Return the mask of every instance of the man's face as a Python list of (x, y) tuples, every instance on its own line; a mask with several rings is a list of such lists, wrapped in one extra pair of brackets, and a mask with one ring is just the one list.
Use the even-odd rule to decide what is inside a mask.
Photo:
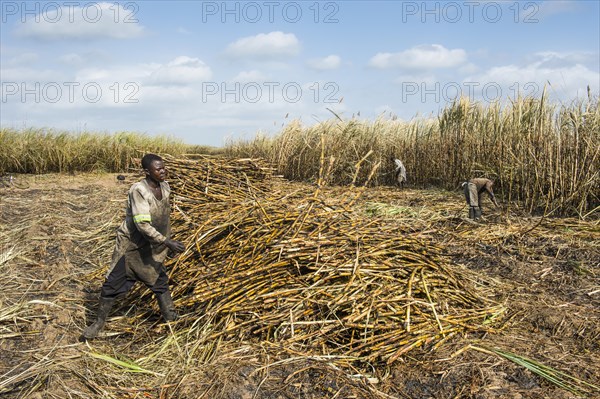
[(146, 170), (146, 174), (153, 180), (159, 182), (163, 182), (166, 177), (166, 170), (163, 161), (155, 160), (150, 165)]

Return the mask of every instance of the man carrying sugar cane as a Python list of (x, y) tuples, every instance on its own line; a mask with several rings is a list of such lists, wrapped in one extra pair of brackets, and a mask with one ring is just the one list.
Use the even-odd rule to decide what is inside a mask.
[(474, 178), (462, 183), (467, 204), (469, 205), (469, 218), (476, 220), (480, 219), (482, 216), (481, 202), (483, 193), (486, 192), (490, 197), (495, 206), (499, 207), (492, 189), (493, 181), (486, 178)]
[(394, 162), (395, 166), (395, 180), (399, 187), (403, 188), (407, 180), (406, 173), (406, 169), (404, 165), (401, 160), (392, 156), (391, 159)]
[(170, 206), (169, 202), (170, 188), (166, 180), (166, 171), (162, 158), (154, 154), (146, 154), (141, 161), (142, 167), (146, 175), (144, 179), (132, 185), (129, 191), (125, 219), (117, 230), (115, 247), (110, 267), (101, 289), (97, 320), (83, 331), (82, 340), (95, 338), (102, 329), (116, 299), (126, 294), (136, 281), (142, 281), (156, 295), (162, 316), (167, 321), (174, 321), (177, 316), (168, 286), (168, 277), (163, 263), (169, 251), (180, 254), (185, 248), (183, 243), (170, 239)]

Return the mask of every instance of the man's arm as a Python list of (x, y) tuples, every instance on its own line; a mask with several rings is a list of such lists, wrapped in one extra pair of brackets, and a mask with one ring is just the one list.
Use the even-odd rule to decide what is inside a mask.
[(485, 185), (485, 189), (488, 194), (489, 194), (490, 198), (496, 207), (500, 207), (499, 206), (493, 192), (491, 183), (489, 183)]
[(150, 211), (150, 204), (141, 191), (137, 189), (132, 189), (129, 194), (129, 198), (131, 206), (133, 221), (139, 232), (150, 242), (154, 244), (163, 244), (168, 238), (156, 230), (152, 223)]
[(139, 232), (150, 242), (154, 244), (163, 244), (176, 253), (183, 252), (185, 248), (184, 244), (179, 241), (173, 240), (168, 238), (159, 232), (152, 224), (150, 212), (150, 206), (148, 201), (140, 191), (134, 189), (129, 194), (133, 219), (135, 225)]

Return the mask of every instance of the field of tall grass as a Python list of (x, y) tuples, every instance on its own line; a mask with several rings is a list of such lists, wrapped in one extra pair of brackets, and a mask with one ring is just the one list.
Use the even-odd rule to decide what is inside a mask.
[(418, 118), (407, 122), (382, 118), (367, 120), (334, 118), (312, 126), (305, 126), (299, 121), (292, 121), (274, 136), (259, 135), (249, 140), (230, 141), (223, 149), (189, 145), (175, 138), (126, 132), (113, 134), (60, 132), (46, 129), (0, 129), (0, 172), (33, 173), (91, 171), (122, 172), (132, 168), (132, 160), (147, 152), (154, 152), (178, 157), (186, 153), (223, 154), (233, 157), (260, 157), (269, 161), (289, 180), (314, 181), (325, 172), (328, 184), (360, 184), (393, 185), (393, 169), (392, 156), (402, 159), (407, 168), (408, 184), (417, 187), (434, 186), (456, 191), (462, 181), (472, 177), (488, 177), (495, 180), (495, 190), (505, 204), (517, 204), (528, 212), (595, 218), (600, 212), (600, 103), (597, 97), (574, 101), (567, 105), (549, 103), (544, 94), (539, 98), (520, 98), (507, 105), (477, 103), (464, 98), (455, 101), (442, 110), (436, 118)]
[(435, 186), (451, 190), (457, 189), (462, 181), (472, 177), (488, 177), (495, 181), (495, 190), (506, 204), (519, 204), (528, 212), (585, 217), (599, 214), (600, 207), (600, 104), (597, 98), (574, 101), (568, 105), (550, 104), (543, 94), (540, 98), (521, 98), (505, 106), (494, 104), (484, 105), (462, 98), (449, 105), (434, 119), (417, 119), (407, 122), (381, 118), (373, 121), (332, 119), (313, 126), (304, 126), (298, 121), (293, 121), (274, 137), (258, 135), (251, 141), (229, 141), (224, 150), (229, 156), (262, 157), (270, 161), (288, 179), (306, 181), (315, 180), (319, 174), (321, 156), (330, 167), (329, 184), (365, 183), (373, 169), (377, 167), (370, 184), (393, 184), (393, 163), (390, 156), (400, 157), (406, 165), (409, 183), (416, 187)]
[(26, 173), (71, 172), (89, 172), (94, 171), (117, 172), (127, 171), (132, 165), (132, 158), (138, 158), (146, 152), (166, 153), (177, 157), (190, 150), (190, 146), (180, 140), (165, 136), (149, 136), (144, 134), (125, 132), (113, 134), (107, 134), (88, 132), (79, 134), (42, 129), (17, 130), (13, 129), (0, 129), (0, 172)]

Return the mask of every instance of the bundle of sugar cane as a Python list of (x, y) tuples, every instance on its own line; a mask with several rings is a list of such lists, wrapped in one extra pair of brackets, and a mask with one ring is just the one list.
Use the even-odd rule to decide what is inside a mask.
[(273, 179), (273, 168), (269, 167), (263, 160), (250, 158), (225, 160), (217, 158), (204, 157), (194, 160), (181, 159), (165, 156), (165, 160), (168, 167), (170, 179), (176, 187), (175, 193), (179, 196), (185, 198), (189, 195), (195, 200), (199, 200), (203, 202), (226, 202), (244, 196), (251, 196), (270, 189)]

